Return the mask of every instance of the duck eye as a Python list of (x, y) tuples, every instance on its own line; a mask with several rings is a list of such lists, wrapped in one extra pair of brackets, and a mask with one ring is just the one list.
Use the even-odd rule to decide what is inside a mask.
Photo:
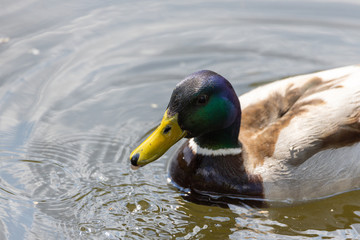
[(197, 102), (197, 105), (205, 105), (208, 101), (208, 96), (206, 95), (202, 95), (198, 96), (197, 100), (196, 104)]

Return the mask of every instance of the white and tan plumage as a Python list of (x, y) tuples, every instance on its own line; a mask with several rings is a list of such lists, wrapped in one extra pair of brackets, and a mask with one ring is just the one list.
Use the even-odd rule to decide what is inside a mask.
[(264, 190), (264, 198), (274, 200), (282, 200), (286, 199), (295, 200), (315, 199), (350, 190), (360, 188), (360, 65), (354, 65), (320, 72), (293, 77), (278, 81), (262, 86), (239, 97), (243, 113), (239, 138), (243, 145), (245, 154), (244, 161), (246, 168), (249, 173), (262, 176)]

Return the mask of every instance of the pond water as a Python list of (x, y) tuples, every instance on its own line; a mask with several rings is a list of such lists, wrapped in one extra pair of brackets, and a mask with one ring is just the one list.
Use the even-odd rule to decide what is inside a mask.
[(93, 0), (65, 1), (53, 0), (47, 1), (31, 0), (19, 1), (1, 0), (0, 25), (0, 239), (250, 239), (360, 239), (360, 191), (354, 191), (318, 201), (279, 207), (259, 208), (229, 204), (225, 207), (203, 205), (186, 200), (178, 190), (167, 183), (166, 162), (179, 145), (175, 146), (159, 160), (137, 171), (131, 171), (128, 157), (131, 151), (148, 132), (158, 124), (166, 107), (173, 87), (188, 74), (201, 69), (210, 69), (221, 74), (231, 81), (239, 95), (264, 82), (288, 76), (351, 64), (360, 63), (360, 3), (356, 0), (335, 0), (289, 1), (285, 0), (227, 1), (107, 1)]

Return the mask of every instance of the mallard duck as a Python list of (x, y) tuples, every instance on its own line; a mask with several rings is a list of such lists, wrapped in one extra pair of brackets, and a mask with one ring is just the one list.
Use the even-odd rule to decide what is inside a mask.
[(206, 70), (196, 72), (187, 77), (175, 87), (160, 125), (146, 140), (131, 153), (130, 160), (134, 168), (143, 166), (159, 158), (173, 145), (182, 138), (188, 139), (180, 148), (169, 164), (169, 180), (178, 187), (191, 193), (210, 195), (237, 196), (282, 201), (287, 200), (298, 201), (321, 198), (342, 192), (360, 188), (360, 64), (280, 80), (261, 86), (243, 95), (238, 98), (231, 84), (222, 76), (214, 72)]

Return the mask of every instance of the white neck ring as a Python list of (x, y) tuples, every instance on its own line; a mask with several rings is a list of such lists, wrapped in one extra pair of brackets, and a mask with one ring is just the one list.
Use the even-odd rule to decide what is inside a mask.
[(207, 156), (220, 156), (233, 155), (237, 155), (241, 153), (243, 149), (239, 148), (233, 148), (219, 149), (215, 150), (201, 147), (194, 141), (194, 137), (189, 140), (189, 146), (195, 155), (196, 154)]

